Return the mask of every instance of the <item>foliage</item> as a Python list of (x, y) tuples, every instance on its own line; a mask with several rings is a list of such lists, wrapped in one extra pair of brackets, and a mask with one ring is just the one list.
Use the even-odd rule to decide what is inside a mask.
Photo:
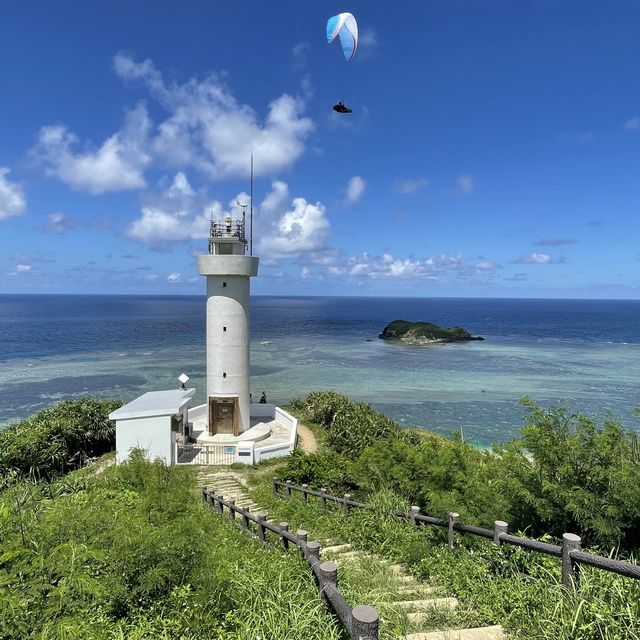
[(121, 405), (116, 401), (103, 401), (90, 398), (64, 401), (25, 420), (8, 425), (0, 434), (0, 476), (6, 481), (12, 477), (30, 476), (36, 479), (48, 480), (84, 465), (89, 458), (99, 456), (115, 448), (115, 424), (107, 418), (110, 413)]
[[(281, 475), (284, 479), (301, 480), (316, 488), (323, 486), (362, 495), (385, 489), (401, 495), (430, 515), (445, 518), (450, 511), (459, 512), (462, 522), (492, 527), (495, 520), (506, 520), (513, 530), (523, 530), (534, 536), (549, 534), (559, 537), (565, 532), (578, 533), (587, 544), (632, 551), (640, 546), (640, 448), (637, 438), (609, 416), (600, 427), (593, 419), (564, 407), (554, 407), (544, 410), (528, 399), (522, 401), (529, 415), (520, 437), (489, 451), (482, 451), (462, 442), (459, 437), (445, 438), (425, 431), (420, 437), (406, 431), (366, 405), (355, 403), (333, 392), (315, 392), (298, 404), (307, 417), (323, 426), (327, 433), (325, 453), (307, 458), (301, 455), (292, 458)], [(345, 466), (343, 456), (353, 462)]]
[[(289, 500), (273, 497), (268, 483), (257, 480), (252, 495), (276, 519), (286, 520), (292, 528), (306, 528), (320, 538), (331, 539), (333, 544), (344, 543), (402, 564), (406, 570), (442, 594), (457, 597), (460, 602), (459, 613), (434, 626), (438, 628), (495, 624), (502, 624), (513, 638), (521, 640), (640, 640), (640, 582), (588, 567), (582, 567), (580, 585), (576, 590), (562, 587), (559, 559), (508, 546), (497, 547), (490, 542), (469, 536), (456, 536), (456, 548), (449, 550), (446, 543), (446, 530), (433, 527), (415, 527), (390, 515), (393, 510), (408, 510), (408, 503), (385, 489), (369, 495), (370, 509), (351, 511), (347, 517), (340, 505), (324, 511), (316, 499), (306, 503), (296, 494)], [(371, 585), (372, 561), (368, 558), (362, 572), (342, 572), (340, 578), (341, 590), (360, 601), (372, 602), (378, 585)]]
[(327, 443), (333, 451), (348, 458), (353, 459), (357, 458), (364, 449), (378, 440), (387, 439), (401, 439), (408, 437), (394, 421), (375, 411), (368, 404), (353, 402), (334, 392), (311, 392), (304, 401), (304, 417), (324, 427), (327, 431)]
[(161, 462), (147, 463), (139, 452), (126, 464), (109, 468), (97, 476), (81, 471), (82, 481), (66, 483), (51, 499), (44, 484), (25, 480), (15, 483), (0, 496), (0, 640), (77, 638), (82, 639), (131, 638), (136, 640), (179, 639), (263, 638), (338, 640), (339, 631), (319, 600), (311, 572), (297, 553), (284, 554), (278, 547), (265, 548), (244, 534), (238, 526), (202, 507), (194, 490), (195, 476), (189, 468), (167, 468)]

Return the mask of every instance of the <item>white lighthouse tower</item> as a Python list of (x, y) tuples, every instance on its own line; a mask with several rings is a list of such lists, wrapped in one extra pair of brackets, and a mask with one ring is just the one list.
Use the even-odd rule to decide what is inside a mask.
[(250, 278), (257, 275), (259, 258), (245, 255), (247, 244), (245, 232), (245, 213), (241, 219), (233, 219), (230, 215), (221, 220), (211, 220), (209, 242), (209, 254), (198, 256), (199, 273), (207, 278), (206, 329), (206, 366), (208, 421), (208, 435), (226, 434), (237, 436), (250, 429), (249, 344), (249, 318)]

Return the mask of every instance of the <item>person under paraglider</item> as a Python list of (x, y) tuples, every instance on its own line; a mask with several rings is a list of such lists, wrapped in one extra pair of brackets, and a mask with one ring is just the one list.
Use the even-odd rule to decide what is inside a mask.
[(339, 113), (352, 113), (352, 109), (349, 108), (345, 106), (342, 102), (343, 101), (339, 101), (336, 105), (333, 106), (333, 110)]

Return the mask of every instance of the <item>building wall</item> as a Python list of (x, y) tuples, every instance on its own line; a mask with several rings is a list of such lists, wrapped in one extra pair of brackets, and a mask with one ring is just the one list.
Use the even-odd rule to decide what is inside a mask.
[(207, 396), (237, 394), (240, 414), (239, 419), (239, 433), (246, 431), (250, 427), (249, 413), (249, 277), (224, 275), (220, 276), (207, 275), (207, 332), (206, 343), (207, 365)]
[(156, 417), (136, 418), (116, 421), (116, 462), (120, 463), (128, 459), (132, 449), (137, 448), (143, 449), (150, 460), (160, 458), (168, 465), (174, 464), (174, 439), (171, 429), (171, 416), (157, 416)]

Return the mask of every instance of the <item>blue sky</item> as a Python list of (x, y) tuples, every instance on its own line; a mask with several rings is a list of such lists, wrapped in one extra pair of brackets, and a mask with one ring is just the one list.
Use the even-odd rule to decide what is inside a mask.
[[(222, 2), (25, 2), (0, 4), (0, 292), (197, 294), (204, 291), (204, 279), (198, 276), (194, 256), (205, 251), (209, 215), (237, 214), (236, 199), (247, 201), (249, 154), (256, 155), (254, 252), (261, 257), (260, 275), (251, 284), (255, 294), (640, 298), (640, 5), (636, 2), (481, 1), (265, 0)], [(351, 10), (361, 30), (357, 57), (347, 65), (337, 44), (327, 46), (324, 33), (328, 16)], [(340, 99), (353, 109), (352, 115), (336, 115), (330, 107)]]

